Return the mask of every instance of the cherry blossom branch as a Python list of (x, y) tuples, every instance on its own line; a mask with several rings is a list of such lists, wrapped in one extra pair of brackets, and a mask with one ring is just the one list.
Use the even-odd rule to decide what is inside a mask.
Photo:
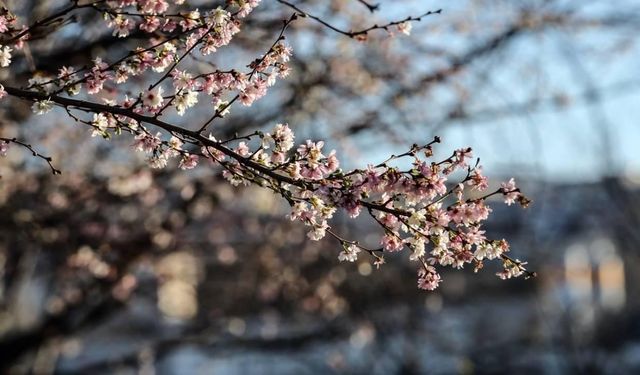
[(281, 182), (297, 185), (303, 185), (303, 183), (286, 176), (278, 174), (259, 164), (247, 158), (243, 157), (220, 143), (205, 137), (199, 133), (170, 124), (151, 116), (146, 116), (125, 108), (112, 106), (80, 100), (72, 99), (56, 95), (48, 95), (36, 92), (23, 90), (6, 86), (5, 91), (10, 95), (24, 99), (40, 101), (49, 100), (64, 107), (72, 107), (98, 113), (104, 112), (127, 117), (142, 123), (147, 123), (173, 133), (179, 133), (195, 141), (200, 142), (205, 146), (212, 147), (230, 157), (245, 165)]
[[(240, 28), (241, 20), (258, 5), (259, 0), (228, 0), (227, 4), (235, 13), (219, 7), (201, 16), (198, 10), (191, 10), (178, 24), (183, 30), (151, 47), (137, 49), (114, 63), (108, 64), (97, 57), (92, 68), (81, 79), (70, 80), (78, 71), (63, 66), (57, 79), (34, 77), (28, 89), (0, 86), (0, 98), (8, 94), (31, 102), (34, 114), (45, 114), (55, 106), (62, 107), (76, 122), (90, 126), (92, 135), (106, 138), (126, 132), (134, 136), (133, 148), (148, 155), (147, 162), (151, 168), (165, 168), (170, 160), (177, 160), (180, 169), (193, 169), (202, 157), (222, 169), (222, 176), (235, 186), (255, 184), (280, 196), (291, 205), (290, 219), (301, 222), (310, 229), (306, 235), (313, 241), (329, 235), (339, 241), (343, 248), (338, 260), (354, 262), (363, 250), (374, 257), (376, 266), (383, 264), (385, 255), (408, 248), (412, 251), (410, 261), (419, 261), (418, 288), (434, 290), (441, 281), (437, 267), (461, 268), (474, 262), (476, 270), (482, 268), (483, 260), (502, 259), (503, 270), (497, 274), (502, 278), (534, 275), (523, 268), (526, 263), (504, 255), (509, 249), (507, 241), (487, 239), (481, 229), (491, 210), (485, 203), (488, 198), (501, 194), (506, 204), (518, 203), (525, 207), (529, 202), (511, 180), (502, 184), (501, 188), (478, 198), (464, 199), (465, 189), (483, 191), (488, 188), (487, 178), (482, 173), (478, 158), (473, 166), (471, 148), (458, 149), (442, 161), (425, 160), (433, 156), (432, 146), (441, 140), (437, 137), (423, 146), (414, 145), (406, 152), (391, 156), (382, 162), (363, 169), (343, 171), (335, 151), (323, 154), (324, 141), (307, 140), (294, 149), (294, 135), (287, 124), (277, 124), (270, 133), (260, 131), (219, 141), (212, 134), (202, 135), (214, 118), (222, 117), (235, 101), (247, 106), (266, 94), (267, 88), (289, 73), (290, 48), (282, 42), (287, 28), (299, 15), (311, 18), (329, 28), (349, 37), (364, 40), (370, 31), (396, 26), (401, 33), (410, 34), (411, 23), (441, 10), (356, 31), (341, 30), (321, 19), (304, 12), (285, 0), (277, 0), (296, 11), (283, 25), (278, 36), (266, 53), (248, 65), (250, 72), (242, 73), (235, 70), (195, 74), (177, 69), (178, 64), (193, 53), (197, 46), (202, 55), (207, 55), (228, 44)], [(136, 25), (150, 34), (160, 26), (159, 19), (165, 19), (162, 31), (172, 33), (178, 26), (169, 11), (170, 4), (162, 0), (156, 3), (123, 0), (105, 3), (112, 10), (106, 18), (115, 35), (125, 38)], [(358, 217), (363, 208), (382, 230), (381, 248), (370, 248), (340, 236), (328, 224), (338, 209), (352, 218)], [(107, 85), (120, 85), (133, 76), (141, 76), (151, 70), (162, 74), (148, 89), (124, 98), (104, 100), (106, 104), (71, 98), (85, 90), (88, 95), (101, 94)], [(214, 115), (196, 131), (158, 119), (166, 109), (174, 108), (179, 116), (197, 103), (199, 93), (210, 95), (215, 105)], [(5, 46), (0, 52), (0, 65), (7, 66), (11, 61), (11, 48)], [(399, 168), (391, 165), (394, 161), (410, 159), (411, 168)], [(170, 77), (174, 91), (164, 95), (163, 82)], [(467, 172), (457, 183), (452, 183), (452, 175)], [(93, 117), (89, 120), (73, 112), (83, 112)], [(448, 206), (443, 203), (455, 194), (456, 199)], [(152, 132), (147, 126), (161, 130)], [(233, 95), (229, 103), (223, 100)]]
[[(266, 53), (252, 64), (254, 67), (249, 74), (249, 80), (255, 75), (261, 65), (265, 60), (274, 50), (278, 43), (285, 39), (284, 34), (289, 26), (299, 17), (294, 13), (288, 19), (283, 21), (283, 25), (276, 39), (272, 44)], [(222, 114), (229, 110), (230, 107), (241, 97), (238, 93), (226, 104), (215, 110), (214, 114), (198, 129), (198, 133), (203, 133), (206, 129), (215, 119), (223, 116)]]
[[(391, 157), (411, 156), (415, 158), (413, 169), (403, 172), (386, 166), (386, 162), (358, 173), (349, 172), (343, 180), (334, 179), (342, 172), (326, 172), (330, 178), (302, 176), (285, 175), (269, 167), (264, 158), (266, 148), (262, 145), (252, 152), (241, 142), (235, 150), (220, 142), (200, 134), (133, 111), (129, 109), (61, 97), (7, 87), (6, 92), (10, 95), (36, 101), (35, 106), (42, 101), (50, 101), (59, 105), (97, 113), (93, 118), (99, 125), (89, 124), (100, 128), (98, 119), (105, 113), (127, 117), (141, 123), (148, 123), (171, 133), (182, 135), (182, 140), (162, 141), (143, 128), (143, 133), (136, 137), (141, 148), (153, 152), (152, 165), (164, 166), (167, 159), (158, 159), (159, 146), (164, 145), (171, 154), (182, 155), (181, 166), (191, 169), (196, 161), (192, 155), (179, 147), (183, 141), (199, 145), (216, 160), (222, 160), (209, 151), (209, 147), (239, 164), (221, 162), (230, 181), (235, 184), (246, 181), (265, 187), (285, 198), (292, 207), (291, 220), (299, 219), (312, 228), (308, 235), (316, 241), (328, 234), (342, 242), (344, 251), (340, 255), (341, 259), (352, 261), (357, 257), (357, 251), (364, 250), (373, 255), (374, 250), (363, 247), (356, 242), (344, 239), (331, 230), (326, 221), (340, 205), (356, 217), (360, 207), (366, 208), (371, 216), (385, 231), (382, 241), (384, 251), (393, 252), (399, 251), (407, 244), (414, 250), (413, 259), (422, 259), (426, 239), (432, 241), (435, 247), (429, 262), (443, 266), (452, 265), (460, 269), (465, 263), (476, 262), (476, 269), (482, 268), (482, 259), (502, 258), (504, 270), (497, 274), (504, 279), (524, 274), (528, 277), (534, 276), (524, 268), (525, 263), (503, 255), (509, 249), (505, 241), (487, 241), (479, 229), (479, 223), (487, 218), (490, 211), (484, 204), (484, 200), (496, 194), (503, 194), (508, 205), (516, 201), (524, 205), (519, 191), (512, 180), (496, 191), (472, 200), (460, 200), (464, 181), (479, 189), (487, 188), (485, 178), (481, 176), (477, 165), (466, 168), (468, 174), (448, 192), (444, 185), (445, 179), (438, 174), (441, 169), (447, 174), (466, 166), (466, 161), (471, 155), (471, 149), (460, 149), (443, 162), (428, 164), (421, 162), (415, 151), (421, 147), (413, 146), (409, 152)], [(320, 155), (321, 143), (308, 142), (297, 150), (298, 158), (295, 164), (304, 163), (311, 168), (319, 163), (326, 163), (326, 169), (332, 161)], [(440, 277), (433, 265), (419, 272), (419, 287), (433, 290), (440, 281)], [(421, 206), (401, 204), (398, 208), (395, 194), (404, 195), (408, 187), (411, 195), (420, 194)], [(263, 140), (270, 138), (274, 140), (277, 148), (290, 141), (283, 138), (282, 126), (272, 135), (257, 133)], [(384, 198), (387, 193), (382, 194), (382, 202), (365, 200), (372, 193), (391, 189), (402, 180), (398, 192), (389, 191), (390, 198)], [(455, 191), (459, 201), (445, 209), (440, 209), (442, 197), (434, 203), (433, 198), (451, 195)], [(406, 239), (399, 234), (399, 224), (406, 226), (406, 231), (417, 235)], [(376, 266), (384, 262), (383, 256), (376, 254)], [(421, 228), (437, 228), (436, 232), (426, 234)], [(439, 246), (450, 241), (452, 247), (448, 249)], [(436, 139), (423, 148), (430, 150), (429, 146), (440, 139)], [(354, 178), (364, 183), (353, 184)], [(383, 173), (375, 172), (376, 168), (383, 169)], [(470, 250), (477, 246), (475, 253)]]

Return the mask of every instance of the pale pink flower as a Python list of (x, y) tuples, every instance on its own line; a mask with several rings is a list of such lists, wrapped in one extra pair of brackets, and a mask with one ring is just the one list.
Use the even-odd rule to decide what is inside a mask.
[(11, 57), (11, 53), (13, 50), (9, 47), (0, 45), (0, 66), (2, 67), (6, 67), (10, 65), (12, 56)]
[(312, 221), (312, 229), (307, 233), (307, 237), (312, 240), (314, 241), (318, 241), (323, 238), (325, 237), (327, 229), (329, 229), (329, 227), (326, 220), (324, 220), (320, 223), (313, 223)]
[(356, 261), (358, 257), (358, 253), (361, 251), (359, 247), (355, 244), (351, 244), (343, 248), (343, 251), (340, 252), (338, 257), (339, 261), (343, 261), (354, 262)]
[(275, 149), (280, 152), (286, 152), (290, 150), (294, 145), (294, 135), (290, 128), (289, 128), (287, 124), (277, 124), (274, 129), (272, 137), (275, 143)]
[(293, 221), (299, 219), (304, 221), (305, 220), (309, 219), (311, 216), (309, 207), (307, 203), (305, 202), (300, 201), (295, 203), (292, 207), (292, 211), (291, 212), (288, 216), (292, 222)]
[(162, 95), (163, 91), (162, 87), (160, 86), (153, 90), (147, 91), (143, 96), (143, 104), (148, 107), (154, 109), (152, 108), (157, 108), (161, 107), (164, 100)]
[(307, 140), (305, 144), (298, 146), (297, 153), (304, 158), (305, 158), (309, 167), (314, 169), (319, 165), (319, 161), (324, 158), (324, 156), (321, 151), (324, 145), (324, 141), (314, 142), (310, 141), (312, 140)]
[(160, 169), (165, 168), (168, 163), (168, 158), (163, 154), (156, 154), (158, 155), (153, 155), (148, 158), (147, 162), (151, 168), (156, 169)]
[(188, 154), (190, 155), (183, 156), (179, 164), (179, 168), (184, 169), (182, 170), (192, 169), (196, 167), (199, 159), (198, 155), (192, 154)]
[(163, 31), (166, 32), (170, 33), (174, 31), (176, 29), (177, 25), (177, 24), (174, 20), (167, 18), (162, 28)]
[(134, 22), (130, 19), (119, 15), (110, 21), (109, 20), (108, 26), (113, 28), (113, 36), (116, 36), (120, 38), (123, 38), (128, 36), (130, 32), (135, 26)]
[(279, 164), (283, 164), (286, 160), (286, 156), (285, 153), (281, 152), (278, 152), (274, 151), (271, 156), (271, 162), (277, 165)]
[(161, 142), (160, 138), (161, 134), (158, 132), (155, 136), (149, 135), (145, 133), (140, 134), (136, 136), (133, 146), (137, 151), (141, 151), (149, 153), (153, 152), (160, 146)]
[(426, 269), (422, 268), (418, 272), (418, 288), (426, 290), (435, 290), (438, 286), (441, 281), (441, 276), (437, 272), (433, 266), (427, 266)]
[(384, 225), (389, 228), (395, 228), (399, 223), (398, 217), (397, 216), (392, 214), (384, 213), (385, 214), (381, 214), (380, 221)]
[(0, 140), (0, 156), (6, 156), (9, 149), (10, 143), (6, 141), (2, 140)]
[(251, 153), (250, 152), (249, 148), (245, 142), (243, 141), (244, 142), (240, 142), (235, 150), (235, 152), (242, 156), (246, 157), (247, 156)]
[(157, 30), (160, 25), (160, 18), (159, 18), (155, 16), (144, 17), (144, 22), (141, 23), (139, 27), (142, 30), (148, 33), (151, 33)]
[(485, 231), (481, 230), (477, 227), (471, 227), (468, 232), (467, 231), (464, 235), (466, 240), (469, 244), (479, 244), (483, 242), (486, 238), (484, 235)]
[(504, 202), (508, 205), (515, 203), (516, 199), (521, 195), (516, 185), (514, 178), (511, 178), (508, 182), (504, 182), (501, 184), (502, 192), (504, 196)]
[(473, 156), (472, 151), (471, 147), (464, 149), (459, 149), (455, 151), (455, 164), (461, 167), (466, 167), (468, 166), (467, 161), (467, 159), (471, 159)]
[(469, 263), (474, 260), (474, 256), (469, 249), (465, 248), (464, 248), (456, 250), (454, 253), (454, 261), (452, 265), (455, 268), (459, 269), (463, 268), (464, 264)]
[(332, 150), (327, 158), (324, 171), (325, 174), (328, 175), (334, 172), (338, 169), (340, 164), (338, 158), (337, 160), (336, 151)]
[(0, 33), (4, 33), (8, 31), (9, 30), (8, 25), (9, 27), (9, 22), (6, 17), (7, 16), (2, 15), (1, 17), (0, 15)]
[(412, 28), (412, 26), (411, 22), (405, 21), (407, 22), (403, 22), (397, 25), (398, 30), (402, 33), (409, 36)]
[(290, 163), (286, 168), (286, 171), (289, 176), (294, 179), (297, 180), (302, 178), (301, 170), (301, 166), (299, 162), (292, 162), (294, 163)]
[(524, 273), (524, 271), (521, 266), (526, 265), (526, 262), (521, 262), (516, 259), (515, 262), (509, 260), (505, 260), (503, 263), (504, 270), (495, 274), (499, 277), (504, 280), (520, 276)]
[(267, 81), (261, 78), (258, 78), (251, 83), (241, 91), (240, 96), (240, 100), (243, 105), (247, 106), (251, 106), (254, 101), (262, 97), (266, 94), (267, 90)]
[(179, 23), (183, 30), (184, 31), (190, 30), (194, 28), (199, 25), (198, 24), (200, 19), (200, 13), (197, 9), (193, 11), (192, 11), (185, 15), (183, 15), (183, 18)]
[(260, 0), (245, 0), (236, 3), (240, 6), (240, 8), (237, 15), (240, 19), (245, 17), (256, 7), (257, 7), (260, 2)]
[(383, 245), (384, 250), (391, 252), (396, 252), (402, 250), (403, 246), (403, 242), (398, 236), (391, 233), (388, 233), (383, 236), (381, 241), (381, 245)]
[(161, 14), (167, 11), (169, 5), (166, 0), (138, 0), (138, 6), (143, 13), (150, 14)]

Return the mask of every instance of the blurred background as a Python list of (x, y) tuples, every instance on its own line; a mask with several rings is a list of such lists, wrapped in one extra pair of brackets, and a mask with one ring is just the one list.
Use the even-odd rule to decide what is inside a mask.
[[(407, 254), (387, 256), (387, 264), (378, 271), (364, 255), (356, 264), (338, 263), (339, 246), (330, 240), (309, 242), (302, 227), (285, 219), (288, 209), (280, 200), (257, 188), (233, 188), (214, 171), (202, 166), (193, 171), (150, 170), (125, 136), (108, 141), (93, 138), (59, 109), (46, 116), (31, 117), (30, 104), (6, 98), (0, 108), (0, 136), (23, 138), (51, 157), (64, 174), (54, 177), (42, 162), (14, 146), (0, 165), (0, 373), (90, 374), (405, 373), (632, 373), (640, 371), (640, 175), (638, 107), (640, 103), (640, 4), (632, 0), (517, 0), (401, 1), (381, 0), (375, 13), (360, 0), (294, 1), (299, 7), (345, 29), (356, 29), (442, 8), (444, 12), (415, 23), (410, 37), (373, 32), (366, 43), (348, 39), (308, 19), (299, 19), (285, 34), (294, 51), (292, 75), (249, 109), (237, 107), (211, 129), (218, 139), (287, 121), (299, 140), (322, 139), (338, 151), (344, 168), (363, 167), (440, 135), (436, 155), (447, 155), (456, 147), (471, 146), (494, 182), (514, 177), (534, 203), (527, 211), (494, 202), (487, 233), (510, 240), (513, 256), (527, 260), (537, 279), (500, 281), (491, 266), (475, 275), (471, 269), (444, 273), (442, 286), (434, 292), (418, 291)], [(1, 82), (20, 87), (34, 74), (52, 74), (63, 65), (84, 66), (97, 56), (118, 58), (144, 41), (135, 33), (125, 41), (113, 37), (98, 13), (85, 8), (14, 57), (11, 73), (2, 70)], [(192, 69), (243, 67), (270, 47), (290, 9), (274, 1), (264, 0), (231, 45), (205, 60), (198, 58), (185, 62)], [(66, 0), (3, 0), (28, 25), (66, 5)], [(337, 217), (331, 225), (354, 238), (374, 242), (380, 234), (370, 223)], [(208, 117), (205, 110), (167, 119), (181, 126), (196, 128)], [(203, 10), (218, 6), (221, 1), (188, 1)], [(145, 76), (129, 83), (131, 89), (145, 87)]]

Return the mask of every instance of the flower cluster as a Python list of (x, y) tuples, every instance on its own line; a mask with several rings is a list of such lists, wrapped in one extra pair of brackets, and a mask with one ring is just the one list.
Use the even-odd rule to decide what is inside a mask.
[[(135, 138), (134, 149), (149, 154), (148, 162), (152, 168), (164, 168), (171, 157), (180, 156), (179, 168), (192, 169), (202, 157), (223, 168), (223, 176), (233, 185), (256, 183), (270, 189), (291, 203), (291, 211), (288, 217), (309, 227), (307, 235), (311, 240), (319, 240), (330, 234), (342, 244), (343, 250), (338, 256), (339, 261), (355, 262), (363, 251), (373, 256), (375, 265), (383, 265), (385, 255), (406, 250), (410, 252), (409, 259), (419, 263), (418, 286), (423, 289), (434, 290), (442, 280), (438, 270), (442, 267), (462, 268), (471, 264), (477, 272), (486, 260), (502, 259), (503, 270), (496, 274), (503, 279), (529, 274), (524, 267), (525, 263), (508, 256), (509, 244), (503, 239), (493, 240), (486, 237), (482, 225), (492, 211), (485, 201), (493, 196), (501, 196), (506, 204), (519, 203), (526, 207), (530, 202), (519, 190), (512, 179), (493, 192), (485, 193), (489, 185), (480, 165), (470, 165), (472, 150), (468, 148), (456, 150), (449, 158), (439, 161), (426, 162), (433, 155), (432, 148), (439, 138), (424, 146), (415, 145), (406, 153), (365, 169), (345, 172), (340, 169), (335, 150), (324, 156), (324, 143), (307, 140), (296, 148), (294, 144), (294, 134), (287, 124), (278, 124), (268, 133), (259, 132), (245, 137), (232, 148), (210, 136), (206, 138), (180, 140), (175, 137), (163, 142), (161, 132), (154, 135), (143, 129)], [(370, 248), (342, 237), (333, 231), (329, 223), (338, 210), (342, 210), (352, 218), (365, 211), (382, 230), (378, 248)], [(412, 160), (411, 167), (405, 170), (391, 165), (391, 161), (407, 158)], [(201, 148), (186, 152), (182, 147), (185, 141)], [(485, 194), (474, 198), (466, 198), (467, 191)], [(451, 182), (452, 176), (463, 173), (457, 181)], [(258, 142), (246, 142), (254, 138)]]
[[(30, 89), (43, 93), (56, 95), (63, 92), (74, 97), (83, 91), (90, 95), (101, 95), (108, 87), (110, 92), (119, 84), (125, 83), (132, 77), (140, 76), (149, 71), (166, 74), (148, 89), (133, 97), (126, 96), (112, 104), (134, 110), (138, 113), (148, 112), (157, 115), (168, 108), (174, 108), (179, 115), (184, 115), (187, 110), (198, 103), (198, 92), (209, 94), (217, 114), (221, 116), (228, 112), (228, 105), (233, 99), (224, 95), (235, 93), (243, 105), (250, 105), (266, 93), (267, 88), (275, 83), (277, 77), (285, 77), (289, 71), (287, 63), (291, 54), (291, 48), (279, 41), (260, 59), (248, 66), (252, 69), (244, 74), (238, 71), (214, 71), (195, 75), (185, 70), (178, 69), (177, 63), (193, 53), (196, 48), (205, 56), (228, 44), (234, 35), (240, 31), (241, 19), (245, 17), (258, 5), (259, 1), (228, 1), (227, 6), (207, 11), (201, 14), (198, 10), (180, 11), (184, 1), (144, 0), (120, 0), (94, 4), (93, 8), (103, 12), (109, 27), (114, 28), (114, 35), (125, 37), (136, 27), (147, 33), (164, 32), (169, 36), (178, 28), (182, 38), (168, 37), (160, 41), (150, 39), (154, 44), (136, 49), (122, 59), (109, 63), (98, 57), (88, 69), (75, 70), (71, 67), (62, 67), (56, 77), (37, 76), (30, 80)], [(10, 48), (0, 46), (0, 66), (10, 62)], [(173, 78), (173, 92), (165, 94), (166, 89), (161, 83), (168, 77)], [(34, 107), (34, 113), (42, 114), (47, 112), (39, 105)]]
[[(415, 147), (404, 155), (413, 159), (412, 168), (404, 170), (389, 165), (389, 161), (364, 169), (345, 173), (335, 168), (326, 167), (339, 164), (333, 152), (329, 157), (323, 156), (317, 143), (309, 141), (299, 147), (292, 161), (287, 162), (287, 170), (306, 170), (311, 172), (289, 175), (296, 181), (303, 180), (304, 184), (293, 183), (287, 190), (289, 200), (293, 202), (290, 219), (301, 221), (310, 227), (308, 237), (316, 241), (328, 233), (341, 241), (344, 248), (338, 259), (354, 261), (358, 254), (354, 248), (365, 250), (374, 256), (377, 264), (383, 263), (383, 254), (397, 252), (407, 249), (411, 252), (410, 259), (421, 263), (419, 278), (419, 287), (432, 290), (441, 280), (435, 266), (461, 269), (467, 264), (473, 264), (476, 270), (482, 269), (484, 260), (503, 259), (504, 271), (497, 273), (501, 277), (515, 277), (525, 273), (524, 263), (506, 256), (509, 246), (505, 240), (491, 240), (486, 237), (482, 225), (492, 211), (485, 200), (494, 195), (502, 195), (506, 204), (517, 201), (525, 207), (529, 202), (516, 187), (513, 179), (503, 184), (501, 188), (478, 198), (464, 198), (466, 189), (486, 191), (488, 183), (479, 166), (471, 167), (467, 162), (472, 156), (470, 149), (460, 149), (443, 161), (427, 163), (418, 154), (424, 149), (426, 157), (431, 155), (431, 144), (423, 147)], [(331, 232), (327, 222), (337, 209), (343, 209), (353, 218), (365, 209), (383, 231), (378, 248), (372, 249), (342, 238)], [(466, 172), (466, 176), (456, 183), (447, 183), (456, 171)]]
[[(134, 30), (150, 34), (149, 45), (138, 47), (120, 60), (108, 62), (98, 56), (88, 68), (62, 67), (56, 77), (33, 76), (26, 91), (13, 89), (9, 92), (33, 101), (32, 112), (41, 115), (51, 111), (54, 105), (62, 105), (73, 119), (90, 127), (92, 136), (108, 138), (126, 131), (134, 136), (132, 148), (145, 154), (150, 168), (165, 168), (174, 159), (180, 169), (194, 169), (202, 159), (223, 169), (222, 174), (232, 185), (255, 184), (272, 191), (287, 201), (291, 207), (289, 218), (309, 227), (307, 235), (311, 240), (320, 240), (328, 235), (339, 241), (343, 249), (338, 256), (339, 261), (356, 262), (360, 254), (369, 253), (377, 267), (384, 263), (386, 255), (408, 250), (410, 260), (418, 265), (418, 288), (433, 290), (441, 283), (440, 270), (445, 267), (461, 268), (471, 264), (477, 272), (486, 260), (501, 260), (503, 268), (497, 275), (503, 279), (529, 274), (524, 267), (525, 263), (508, 256), (509, 246), (505, 240), (486, 238), (482, 225), (492, 212), (486, 201), (493, 196), (502, 196), (506, 204), (530, 204), (512, 179), (493, 192), (485, 193), (490, 184), (469, 148), (458, 149), (444, 160), (434, 161), (432, 146), (441, 141), (437, 138), (423, 146), (415, 145), (407, 152), (363, 169), (343, 171), (335, 150), (326, 151), (324, 141), (306, 140), (295, 147), (293, 130), (286, 124), (278, 124), (269, 132), (259, 131), (223, 141), (202, 134), (214, 119), (224, 116), (235, 101), (247, 107), (262, 97), (277, 79), (289, 76), (292, 50), (284, 41), (284, 32), (297, 15), (285, 21), (280, 33), (267, 52), (247, 65), (248, 71), (228, 70), (192, 71), (183, 61), (199, 52), (202, 58), (227, 45), (240, 30), (243, 20), (258, 4), (260, 0), (226, 0), (226, 6), (202, 12), (197, 9), (183, 10), (184, 0), (110, 0), (86, 5), (102, 13), (114, 36), (125, 38)], [(330, 221), (340, 210), (353, 219), (365, 212), (380, 228), (379, 243), (371, 247), (342, 237), (331, 228)], [(197, 131), (178, 127), (158, 119), (170, 107), (181, 117), (205, 95), (209, 96), (213, 116)], [(0, 14), (0, 32), (9, 35), (18, 49), (29, 37), (29, 30), (15, 27), (15, 18), (5, 11)], [(116, 86), (143, 75), (158, 76), (146, 89), (120, 96), (104, 95), (122, 92)], [(336, 31), (351, 37), (365, 37), (370, 30), (395, 26), (399, 32), (410, 35), (412, 21), (420, 21), (420, 16), (355, 32)], [(11, 64), (12, 47), (0, 45), (0, 67)], [(102, 97), (103, 104), (70, 98), (82, 94), (89, 98)], [(75, 110), (92, 113), (91, 119), (71, 114)], [(0, 154), (6, 153), (7, 144), (0, 143)], [(148, 129), (150, 124), (167, 132)], [(0, 86), (0, 97), (7, 93)]]
[[(221, 117), (228, 113), (230, 104), (237, 99), (245, 106), (250, 106), (253, 102), (266, 94), (267, 88), (274, 85), (278, 77), (286, 77), (290, 70), (287, 64), (291, 55), (291, 48), (279, 40), (263, 57), (249, 64), (251, 70), (245, 73), (234, 71), (217, 71), (195, 75), (185, 70), (181, 70), (174, 66), (169, 69), (166, 76), (172, 78), (173, 94), (165, 95), (165, 89), (161, 84), (164, 77), (149, 89), (139, 94), (135, 100), (128, 96), (111, 104), (134, 110), (137, 113), (150, 113), (158, 115), (169, 107), (173, 107), (178, 115), (184, 115), (188, 109), (198, 104), (198, 93), (205, 93), (210, 96), (217, 116)], [(130, 77), (140, 75), (149, 69), (158, 72), (163, 72), (179, 57), (176, 45), (167, 42), (148, 50), (139, 50), (131, 57), (115, 64), (109, 65), (99, 58), (95, 60), (92, 68), (79, 79), (73, 79), (79, 72), (70, 67), (62, 67), (57, 77), (49, 78), (40, 76), (31, 80), (30, 84), (33, 89), (47, 94), (64, 92), (72, 96), (78, 95), (84, 87), (86, 94), (97, 95), (104, 90), (107, 83), (119, 84), (127, 81)], [(44, 106), (39, 104), (33, 107), (34, 113), (41, 114), (45, 113), (50, 109), (48, 105)]]
[[(215, 52), (215, 49), (228, 43), (232, 35), (238, 32), (238, 24), (234, 21), (245, 17), (259, 4), (260, 0), (236, 0), (228, 1), (228, 7), (214, 9), (203, 14), (197, 9), (186, 12), (179, 12), (178, 6), (185, 4), (185, 0), (174, 0), (171, 5), (167, 0), (120, 0), (106, 2), (107, 8), (97, 8), (104, 12), (104, 17), (109, 27), (113, 29), (113, 36), (127, 37), (131, 31), (137, 28), (146, 33), (153, 33), (158, 31), (170, 33), (178, 28), (183, 31), (187, 31), (195, 29), (207, 29), (203, 34), (211, 30), (215, 33), (206, 36), (205, 49), (210, 48), (210, 52)], [(230, 7), (235, 9), (235, 13), (231, 13), (226, 9)]]

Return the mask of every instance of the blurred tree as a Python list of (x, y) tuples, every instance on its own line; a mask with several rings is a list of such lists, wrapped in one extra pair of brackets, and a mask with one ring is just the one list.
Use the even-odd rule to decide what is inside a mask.
[[(1, 349), (3, 366), (34, 371), (65, 350), (58, 341), (125, 308), (135, 290), (147, 288), (164, 317), (193, 322), (184, 335), (202, 341), (197, 332), (219, 320), (232, 334), (246, 330), (246, 323), (231, 317), (264, 302), (335, 316), (364, 296), (335, 290), (346, 276), (326, 269), (334, 257), (320, 256), (318, 248), (303, 242), (302, 228), (276, 219), (286, 216), (307, 226), (309, 239), (331, 236), (341, 245), (340, 260), (358, 262), (354, 271), (366, 276), (390, 252), (407, 249), (419, 269), (419, 287), (433, 290), (440, 281), (440, 269), (470, 263), (480, 270), (483, 259), (502, 258), (501, 278), (529, 274), (520, 261), (506, 256), (507, 242), (486, 239), (479, 225), (490, 213), (483, 201), (497, 195), (509, 203), (529, 204), (512, 182), (482, 193), (488, 183), (467, 148), (445, 156), (435, 147), (446, 125), (485, 118), (496, 119), (548, 107), (561, 108), (576, 100), (598, 101), (597, 92), (636, 86), (636, 82), (598, 82), (582, 72), (583, 90), (568, 92), (553, 83), (553, 68), (539, 63), (540, 53), (528, 47), (543, 38), (608, 32), (607, 48), (621, 55), (633, 48), (638, 13), (595, 3), (585, 6), (565, 1), (459, 1), (450, 10), (426, 9), (423, 1), (381, 4), (363, 1), (267, 1), (251, 12), (260, 1), (48, 1), (5, 2), (0, 21), (0, 77), (3, 87), (0, 151), (14, 167), (3, 169), (1, 255), (3, 320)], [(415, 299), (404, 285), (407, 268), (376, 276), (378, 288)], [(322, 139), (346, 153), (341, 166), (352, 168), (364, 157), (371, 167), (342, 171), (335, 153), (323, 154), (321, 141), (293, 147), (293, 129), (299, 138)], [(362, 232), (344, 222), (363, 211), (378, 225), (379, 235), (356, 239)], [(494, 100), (501, 82), (525, 75), (538, 77), (508, 93), (505, 100)], [(22, 158), (21, 147), (61, 177), (23, 174), (40, 166)], [(199, 167), (191, 173), (149, 172), (147, 168), (163, 168), (175, 158), (180, 169)], [(566, 53), (576, 67), (576, 49), (585, 54), (602, 52), (576, 43), (564, 43), (575, 49)], [(199, 264), (209, 246), (216, 248), (214, 263)], [(228, 190), (220, 176), (235, 185), (257, 185), (238, 192)], [(32, 297), (32, 284), (45, 285), (46, 298)], [(370, 153), (371, 144), (384, 146), (392, 156), (381, 163), (381, 148)], [(288, 212), (264, 190), (270, 190), (292, 206)], [(170, 346), (175, 337), (155, 337), (161, 345)], [(323, 334), (344, 335), (344, 328), (337, 326)], [(128, 151), (133, 140), (144, 159)], [(206, 303), (209, 295), (218, 295), (215, 307)], [(86, 135), (90, 134), (110, 141), (99, 143)], [(203, 277), (220, 280), (201, 285)], [(369, 252), (371, 262), (357, 257)], [(612, 142), (602, 137), (604, 150)]]

